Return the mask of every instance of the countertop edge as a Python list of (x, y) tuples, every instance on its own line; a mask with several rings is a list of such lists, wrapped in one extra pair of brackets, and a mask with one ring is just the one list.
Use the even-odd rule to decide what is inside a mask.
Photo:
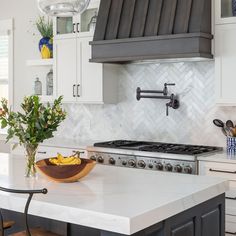
[[(209, 188), (201, 191), (192, 195), (175, 201), (167, 205), (162, 206), (162, 207), (145, 213), (136, 217), (130, 219), (131, 223), (131, 234), (137, 233), (139, 231), (145, 228), (161, 222), (184, 211), (196, 206), (221, 194), (225, 193), (226, 189), (228, 189), (229, 185), (227, 180), (225, 180), (225, 181)], [(145, 224), (144, 226), (144, 222), (143, 219), (149, 218), (149, 220), (151, 216), (152, 221), (149, 225)], [(161, 215), (157, 214), (157, 211), (162, 213)], [(171, 214), (167, 213), (167, 212), (171, 211), (172, 213)], [(182, 203), (184, 204), (180, 204), (180, 200)], [(166, 210), (167, 207), (170, 210)]]

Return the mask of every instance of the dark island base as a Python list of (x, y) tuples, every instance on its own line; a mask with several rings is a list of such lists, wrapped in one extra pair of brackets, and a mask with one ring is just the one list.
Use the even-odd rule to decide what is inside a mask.
[[(162, 222), (152, 226), (137, 233), (133, 234), (133, 236), (225, 236), (225, 195), (223, 194), (192, 208), (170, 218)], [(76, 225), (46, 219), (33, 216), (29, 216), (30, 220), (30, 227), (36, 227), (40, 226), (44, 228), (52, 231), (61, 235), (68, 236), (125, 236), (122, 234), (113, 233)], [(20, 213), (4, 210), (4, 218), (14, 220), (17, 222), (13, 229), (7, 230), (7, 235), (16, 231), (23, 230), (24, 226), (23, 221), (22, 214)]]

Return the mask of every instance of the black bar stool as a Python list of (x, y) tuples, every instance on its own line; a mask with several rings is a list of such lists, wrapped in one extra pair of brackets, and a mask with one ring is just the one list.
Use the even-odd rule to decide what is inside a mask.
[[(30, 229), (28, 223), (28, 211), (30, 203), (34, 194), (47, 194), (48, 191), (45, 188), (40, 190), (17, 190), (0, 187), (0, 191), (9, 192), (7, 193), (24, 194), (28, 194), (29, 196), (26, 203), (24, 211), (24, 215), (25, 231), (15, 233), (10, 235), (11, 236), (62, 236), (48, 231), (44, 230), (40, 228), (36, 228)], [(8, 229), (14, 225), (14, 222), (12, 221), (3, 221), (3, 217), (0, 210), (0, 224), (1, 236), (4, 236), (4, 232), (7, 228)]]

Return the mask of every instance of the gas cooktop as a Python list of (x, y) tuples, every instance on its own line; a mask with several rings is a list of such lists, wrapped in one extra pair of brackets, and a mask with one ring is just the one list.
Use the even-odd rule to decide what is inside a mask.
[(166, 143), (158, 142), (138, 141), (122, 140), (114, 140), (116, 141), (111, 141), (99, 143), (95, 143), (94, 146), (96, 147), (100, 147), (116, 149), (123, 149), (139, 151), (151, 152), (168, 153), (172, 154), (193, 155), (197, 155), (215, 152), (220, 151), (223, 149), (219, 147), (209, 146), (194, 145), (180, 144)]
[(121, 167), (136, 168), (148, 170), (159, 171), (164, 171), (180, 173), (191, 174), (197, 174), (198, 170), (197, 157), (204, 155), (211, 155), (215, 153), (224, 150), (219, 147), (209, 146), (195, 145), (179, 144), (156, 142), (140, 141), (120, 140), (111, 141), (98, 143), (95, 143), (93, 147), (88, 147), (87, 149), (89, 158), (95, 161), (99, 164)]

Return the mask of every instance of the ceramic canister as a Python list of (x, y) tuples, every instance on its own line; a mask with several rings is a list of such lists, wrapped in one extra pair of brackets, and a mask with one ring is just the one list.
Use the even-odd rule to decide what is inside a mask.
[(227, 152), (230, 153), (236, 153), (236, 137), (227, 137)]
[(236, 16), (236, 0), (232, 0), (232, 12), (233, 16)]

